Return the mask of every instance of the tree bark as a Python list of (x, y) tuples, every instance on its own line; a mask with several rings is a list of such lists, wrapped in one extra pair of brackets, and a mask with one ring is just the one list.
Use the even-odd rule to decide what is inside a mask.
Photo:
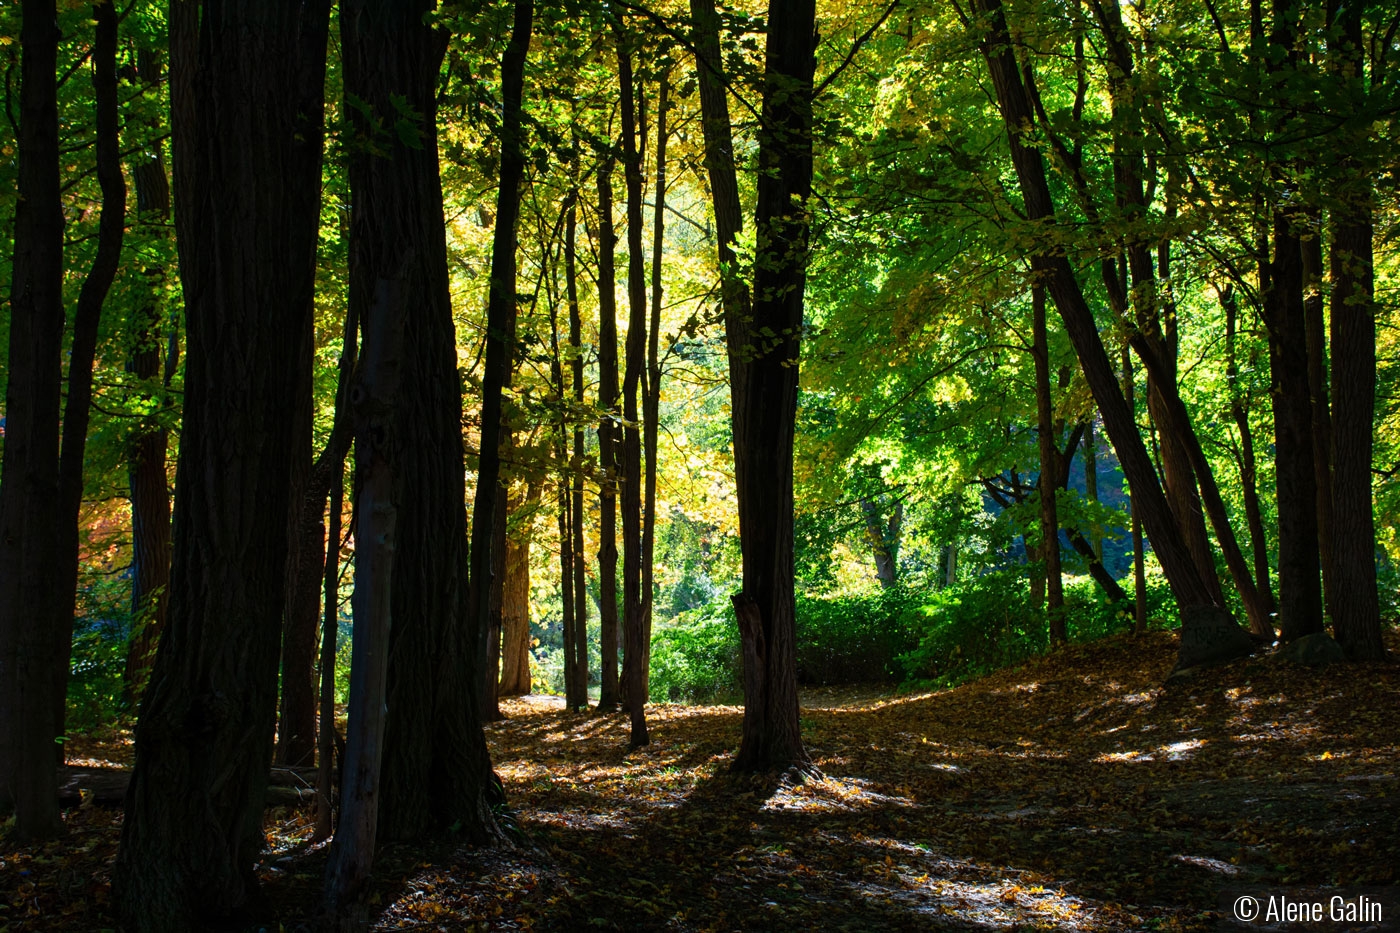
[[(121, 165), (116, 60), (118, 21), (113, 3), (93, 3), (95, 37), (92, 52), (92, 71), (96, 116), (96, 171), (101, 192), (98, 244), (94, 260), (81, 288), (75, 311), (69, 358), (68, 386), (59, 463), (61, 557), (62, 563), (57, 617), (53, 620), (55, 673), (54, 723), (56, 737), (64, 734), (67, 682), (71, 659), (79, 558), (79, 516), (82, 502), (84, 463), (92, 395), (93, 370), (99, 326), (105, 301), (118, 270), (125, 230), (127, 190)], [(60, 740), (55, 748), (60, 765), (64, 759), (64, 745)]]
[(1334, 596), (1331, 467), (1331, 424), (1328, 382), (1325, 311), (1323, 293), (1325, 272), (1319, 219), (1316, 212), (1309, 212), (1309, 223), (1314, 232), (1302, 238), (1300, 245), (1303, 271), (1305, 344), (1307, 355), (1307, 377), (1310, 399), (1312, 454), (1319, 561), (1322, 574), (1324, 611), (1332, 616), (1332, 601)]
[[(143, 418), (132, 434), (128, 449), (128, 483), (132, 522), (132, 616), (134, 623), (123, 675), (123, 696), (128, 709), (135, 709), (145, 688), (165, 620), (170, 567), (170, 498), (166, 470), (168, 433), (155, 414)], [(170, 189), (161, 148), (157, 144), (152, 155), (132, 165), (137, 201), (137, 224), (142, 227), (149, 225), (148, 233), (166, 240), (163, 230), (170, 217)], [(137, 311), (137, 333), (127, 371), (147, 386), (161, 375), (162, 309), (154, 300)], [(138, 51), (138, 74), (144, 84), (153, 88), (159, 84), (159, 59), (151, 50)], [(166, 269), (159, 264), (142, 271), (152, 285), (166, 281)], [(174, 351), (166, 357), (164, 383), (168, 389), (177, 362)], [(146, 400), (156, 399), (156, 394), (142, 389)], [(172, 333), (171, 350), (178, 348), (178, 338)]]
[(529, 516), (515, 535), (508, 535), (505, 551), (506, 559), (502, 595), (502, 667), (498, 695), (503, 697), (524, 695), (531, 692), (530, 653), (531, 644), (529, 599), (530, 583), (529, 569), (533, 516), (539, 494), (537, 486), (532, 484), (524, 499), (516, 504), (515, 514)]
[(812, 190), (812, 102), (817, 40), (813, 0), (770, 0), (765, 58), (757, 204), (755, 216), (756, 250), (751, 315), (725, 321), (730, 359), (739, 363), (731, 372), (734, 449), (743, 570), (743, 591), (734, 597), (744, 651), (746, 696), (741, 745), (733, 767), (742, 772), (809, 766), (799, 727), (795, 649), (796, 633), (793, 566), (793, 451), (809, 228), (806, 201)]
[(0, 810), (12, 805), (16, 812), (15, 833), (20, 840), (49, 838), (62, 828), (53, 783), (55, 710), (62, 697), (56, 671), (54, 624), (63, 602), (61, 591), (66, 582), (62, 569), (59, 415), (61, 384), (61, 347), (65, 316), (62, 288), (64, 220), (60, 196), (56, 69), (59, 36), (53, 0), (22, 0), (18, 149), (19, 157), (10, 307), (11, 317), (3, 465), (0, 469)]
[[(1098, 469), (1097, 446), (1094, 426), (1095, 416), (1092, 412), (1086, 424), (1083, 441), (1083, 455), (1085, 470), (1085, 497), (1087, 501), (1097, 504), (1099, 500), (1098, 483)], [(1092, 552), (1101, 566), (1103, 557), (1103, 535), (1096, 526), (1089, 535)]]
[(629, 743), (633, 748), (649, 744), (645, 716), (646, 691), (643, 655), (645, 651), (641, 570), (642, 552), (641, 534), (642, 480), (641, 433), (637, 394), (645, 374), (646, 320), (646, 290), (643, 247), (642, 190), (643, 183), (641, 157), (638, 147), (638, 111), (630, 50), (626, 47), (626, 38), (619, 29), (618, 56), (623, 143), (622, 152), (626, 193), (629, 315), (622, 391), (623, 431), (619, 476), (619, 497), (622, 515), (623, 559), (623, 587), (622, 592), (624, 655), (621, 691), (624, 708), (629, 712), (631, 727)]
[[(450, 295), (437, 141), (437, 86), (448, 35), (423, 20), (435, 8), (431, 0), (405, 4), (387, 0), (351, 0), (340, 15), (346, 88), (364, 107), (348, 107), (358, 141), (349, 163), (352, 196), (350, 286), (351, 304), (370, 308), (382, 281), (397, 281), (405, 363), (393, 407), (395, 532), (386, 716), (379, 790), (379, 838), (406, 841), (453, 830), (469, 841), (491, 842), (499, 836), (491, 808), (503, 800), (481, 728), (479, 677), (484, 652), (485, 616), (496, 474), (484, 477), (476, 492), (489, 503), (485, 520), (473, 530), (488, 535), (477, 556), (485, 559), (476, 614), (468, 604), (462, 405)], [(498, 452), (499, 403), (492, 418), (482, 424), (493, 433), (482, 448), (483, 465)]]
[(888, 523), (884, 520), (877, 502), (869, 496), (861, 499), (859, 504), (866, 526), (866, 536), (871, 546), (877, 577), (883, 590), (891, 588), (897, 583), (897, 553), (903, 510), (902, 500), (895, 500)]
[(643, 444), (645, 449), (640, 597), (642, 605), (641, 618), (643, 628), (641, 661), (642, 665), (641, 682), (646, 690), (648, 684), (654, 593), (654, 567), (660, 388), (662, 376), (659, 349), (663, 292), (664, 216), (666, 201), (666, 164), (670, 78), (668, 70), (660, 77), (657, 110), (656, 177), (655, 188), (651, 280), (651, 312), (647, 338), (647, 374), (643, 389)]
[(1067, 642), (1067, 637), (1059, 541), (1059, 525), (1056, 506), (1056, 493), (1059, 487), (1056, 470), (1060, 457), (1055, 438), (1053, 403), (1051, 395), (1048, 341), (1044, 291), (1040, 285), (1032, 287), (1033, 327), (1033, 348), (1037, 410), (1037, 430), (1040, 458), (1040, 477), (1038, 481), (1041, 534), (1040, 558), (1044, 565), (1047, 621), (1052, 645), (1061, 645)]
[[(358, 268), (360, 262), (375, 258), (373, 244), (363, 235), (352, 246), (353, 275), (377, 274), (372, 301), (365, 310), (365, 353), (352, 394), (356, 441), (356, 577), (352, 605), (354, 621), (345, 766), (341, 791), (341, 817), (329, 850), (325, 880), (325, 910), (332, 923), (350, 931), (365, 909), (359, 902), (368, 879), (375, 849), (379, 817), (380, 774), (384, 750), (387, 690), (392, 630), (399, 498), (404, 489), (396, 474), (403, 447), (395, 417), (404, 366), (404, 333), (407, 315), (402, 296), (407, 262), (397, 271)], [(355, 30), (358, 24), (345, 27), (345, 49), (351, 57), (365, 54)], [(355, 62), (347, 77), (354, 74), (362, 62)], [(352, 78), (346, 91), (360, 83)], [(370, 194), (361, 187), (355, 194)]]
[(618, 668), (619, 637), (616, 528), (618, 461), (618, 376), (615, 281), (615, 235), (613, 223), (612, 155), (608, 153), (602, 157), (597, 176), (598, 207), (599, 405), (604, 414), (598, 425), (600, 482), (599, 487), (599, 529), (600, 695), (597, 706), (598, 712), (613, 712), (620, 700)]
[[(1145, 634), (1147, 624), (1144, 538), (1141, 521), (1136, 505), (1130, 494), (1128, 502), (1131, 518), (1131, 534), (1133, 553), (1134, 591), (1134, 634), (1139, 635)], [(1135, 421), (1136, 417), (1135, 390), (1135, 377), (1133, 373), (1131, 349), (1125, 344), (1122, 350), (1122, 368), (1123, 390), (1126, 406)]]
[[(1342, 203), (1332, 211), (1333, 234), (1330, 261), (1333, 285), (1331, 323), (1333, 390), (1333, 429), (1331, 446), (1333, 511), (1334, 633), (1347, 654), (1354, 660), (1381, 660), (1386, 654), (1381, 635), (1377, 592), (1372, 477), (1376, 360), (1376, 304), (1374, 294), (1372, 184), (1370, 173), (1356, 159), (1343, 159)], [(1362, 102), (1366, 94), (1361, 8), (1353, 4), (1338, 4), (1337, 22), (1342, 32), (1334, 67), (1335, 80), (1345, 82), (1350, 97)]]
[(124, 922), (134, 930), (186, 930), (256, 908), (255, 860), (263, 845), (262, 814), (275, 722), (293, 431), (287, 400), (295, 393), (312, 304), (320, 199), (323, 92), (329, 4), (288, 5), (264, 1), (213, 10), (177, 3), (171, 10), (172, 101), (175, 137), (176, 217), (189, 346), (176, 492), (169, 616), (136, 731), (137, 756), (112, 884)]
[[(575, 652), (570, 660), (575, 670), (580, 696), (580, 708), (587, 709), (589, 675), (587, 590), (584, 522), (585, 518), (583, 493), (584, 439), (582, 421), (575, 420), (572, 435), (572, 453), (567, 474), (571, 484), (571, 566), (564, 569), (560, 587), (573, 587), (574, 618), (576, 631), (573, 641)], [(575, 412), (582, 412), (584, 404), (584, 366), (582, 340), (582, 321), (577, 291), (576, 250), (577, 220), (576, 190), (572, 197), (566, 221), (564, 249), (567, 306), (569, 314), (570, 367), (572, 396)]]
[[(1183, 619), (1178, 668), (1185, 668), (1247, 654), (1252, 642), (1217, 601), (1196, 566), (1178, 528), (1101, 341), (1093, 315), (1067, 258), (1050, 247), (1033, 257), (1033, 268), (1055, 302), (1134, 495), (1134, 502), (1175, 595)], [(989, 67), (1029, 219), (1053, 226), (1056, 214), (1040, 152), (1021, 138), (1036, 123), (1015, 57), (1000, 0), (977, 0), (976, 8), (983, 16), (982, 50)]]
[(313, 842), (320, 842), (330, 837), (333, 831), (333, 804), (334, 752), (337, 736), (335, 726), (335, 675), (339, 618), (339, 594), (340, 556), (344, 491), (344, 458), (335, 464), (328, 514), (327, 544), (323, 583), (324, 603), (319, 664), (319, 711), (317, 739), (317, 790)]

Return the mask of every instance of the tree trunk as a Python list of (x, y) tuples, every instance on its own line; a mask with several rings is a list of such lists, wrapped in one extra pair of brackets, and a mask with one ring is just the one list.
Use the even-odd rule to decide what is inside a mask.
[[(1097, 504), (1099, 502), (1097, 445), (1094, 426), (1095, 414), (1091, 413), (1086, 425), (1083, 442), (1085, 473), (1085, 496), (1087, 501)], [(1103, 536), (1097, 525), (1091, 531), (1089, 538), (1092, 552), (1101, 566), (1103, 558)]]
[[(79, 558), (79, 514), (82, 502), (84, 463), (92, 394), (93, 369), (99, 326), (104, 304), (118, 269), (124, 236), (127, 192), (120, 156), (118, 98), (116, 59), (118, 26), (116, 8), (109, 2), (92, 5), (95, 28), (92, 62), (96, 117), (96, 170), (101, 192), (98, 245), (91, 269), (83, 282), (76, 306), (69, 356), (68, 390), (63, 420), (62, 445), (58, 467), (61, 505), (60, 525), (62, 566), (57, 617), (53, 621), (56, 643), (54, 649), (55, 702), (54, 714), (55, 736), (63, 735), (66, 715), (66, 690), (71, 659)], [(64, 744), (59, 741), (55, 748), (60, 765), (64, 756)]]
[[(123, 695), (127, 708), (135, 710), (144, 691), (166, 615), (170, 562), (170, 502), (166, 464), (168, 433), (156, 417), (143, 418), (128, 443), (128, 481), (132, 523), (132, 616), (134, 623), (123, 675)], [(162, 238), (170, 215), (170, 189), (161, 149), (158, 145), (151, 156), (132, 166), (137, 202), (137, 224)], [(162, 310), (154, 300), (137, 311), (137, 334), (127, 371), (148, 386), (161, 372)], [(138, 51), (138, 69), (142, 82), (154, 90), (159, 81), (159, 58), (149, 50)], [(153, 287), (166, 281), (166, 269), (158, 264), (142, 271)], [(177, 363), (174, 352), (166, 357), (164, 384), (168, 388)], [(178, 340), (172, 332), (172, 349), (178, 348)], [(147, 401), (156, 394), (142, 389)]]
[(866, 497), (861, 499), (859, 504), (866, 526), (866, 536), (871, 546), (877, 577), (883, 590), (891, 588), (897, 583), (897, 552), (903, 508), (902, 501), (896, 498), (887, 525), (881, 513), (878, 503), (872, 498)]
[[(398, 500), (405, 488), (396, 475), (398, 456), (403, 449), (395, 419), (404, 364), (404, 332), (408, 312), (403, 300), (408, 263), (399, 261), (399, 273), (359, 265), (376, 257), (372, 235), (364, 236), (364, 217), (351, 251), (352, 275), (362, 282), (366, 273), (375, 275), (373, 299), (364, 310), (365, 328), (364, 358), (353, 390), (357, 472), (356, 517), (356, 575), (352, 606), (354, 620), (345, 765), (341, 791), (341, 817), (329, 851), (325, 880), (325, 908), (331, 923), (351, 931), (365, 911), (359, 902), (370, 874), (378, 827), (381, 764), (385, 747), (385, 727), (397, 540)], [(344, 28), (347, 58), (366, 55), (355, 30), (363, 21)], [(366, 63), (355, 60), (347, 70), (348, 78)], [(352, 293), (353, 315), (364, 294)], [(350, 77), (348, 91), (360, 83)], [(358, 185), (355, 194), (370, 194)]]
[(14, 230), (5, 439), (0, 479), (0, 809), (15, 806), (15, 833), (20, 840), (48, 838), (61, 829), (53, 778), (56, 705), (63, 699), (55, 674), (54, 621), (63, 603), (61, 592), (66, 582), (61, 566), (59, 458), (60, 357), (65, 316), (62, 293), (64, 220), (60, 196), (56, 71), (59, 36), (53, 0), (22, 0), (18, 192)]
[[(577, 518), (573, 512), (572, 486), (568, 464), (569, 434), (563, 362), (561, 358), (558, 309), (551, 290), (549, 313), (551, 360), (550, 378), (557, 405), (558, 419), (555, 425), (554, 456), (558, 471), (555, 485), (557, 522), (559, 545), (559, 573), (564, 661), (563, 666), (566, 708), (573, 712), (587, 708), (586, 682), (579, 682), (580, 669), (577, 660), (580, 647), (586, 651), (586, 642), (580, 646), (580, 635), (576, 620), (573, 572), (575, 561), (573, 528)], [(568, 275), (571, 305), (576, 305), (576, 297), (573, 293), (572, 268), (570, 263)], [(573, 204), (567, 204), (564, 212), (572, 218)]]
[[(1134, 502), (1175, 595), (1183, 619), (1178, 668), (1187, 668), (1248, 653), (1252, 643), (1213, 596), (1193, 561), (1157, 479), (1134, 418), (1123, 397), (1099, 335), (1096, 321), (1066, 256), (1046, 252), (1033, 257), (1033, 268), (1055, 301), (1134, 496)], [(983, 56), (987, 59), (1029, 219), (1054, 224), (1055, 213), (1043, 160), (1038, 150), (1022, 142), (1022, 135), (1036, 124), (1015, 57), (1000, 0), (977, 0), (976, 6), (991, 29), (982, 41)]]
[(641, 617), (643, 628), (640, 678), (645, 690), (649, 684), (649, 670), (654, 592), (654, 567), (660, 388), (662, 376), (659, 351), (663, 291), (664, 215), (666, 200), (667, 111), (669, 106), (670, 75), (668, 70), (661, 75), (657, 109), (656, 180), (655, 186), (651, 282), (651, 309), (647, 345), (647, 376), (643, 388), (643, 420), (645, 463), (640, 594), (642, 606)]
[[(1226, 314), (1227, 367), (1226, 372), (1232, 417), (1240, 434), (1240, 446), (1237, 457), (1241, 483), (1241, 490), (1250, 536), (1256, 587), (1270, 617), (1276, 612), (1272, 591), (1267, 543), (1257, 488), (1257, 472), (1252, 429), (1250, 425), (1247, 401), (1239, 386), (1239, 369), (1236, 357), (1237, 300), (1232, 286), (1227, 284), (1221, 292), (1219, 299)], [(1272, 620), (1267, 630), (1258, 634), (1272, 638)]]
[(1330, 616), (1335, 587), (1333, 573), (1332, 551), (1331, 426), (1328, 383), (1325, 311), (1323, 293), (1325, 275), (1319, 217), (1311, 211), (1308, 219), (1315, 231), (1300, 242), (1304, 284), (1304, 322), (1308, 369), (1307, 375), (1310, 399), (1312, 451), (1318, 536), (1318, 557), (1322, 573), (1324, 610)]
[(766, 47), (756, 215), (756, 253), (751, 315), (726, 321), (731, 369), (734, 452), (743, 570), (743, 591), (733, 597), (739, 621), (745, 661), (745, 710), (741, 745), (733, 767), (740, 772), (807, 767), (809, 760), (800, 736), (795, 653), (796, 633), (793, 566), (793, 451), (809, 228), (805, 205), (812, 188), (812, 102), (817, 40), (813, 0), (770, 0)]
[(610, 153), (602, 157), (597, 178), (598, 203), (599, 407), (604, 413), (598, 427), (600, 484), (599, 489), (599, 532), (600, 692), (598, 712), (613, 712), (618, 705), (620, 693), (618, 671), (619, 627), (617, 599), (617, 567), (616, 526), (618, 459), (618, 377), (615, 282), (615, 236), (613, 224), (612, 158)]
[[(335, 463), (328, 515), (328, 531), (323, 583), (324, 601), (319, 667), (319, 710), (317, 744), (317, 789), (313, 843), (328, 839), (333, 831), (333, 803), (334, 751), (336, 743), (335, 714), (335, 676), (339, 614), (339, 560), (341, 543), (344, 490), (344, 458)], [(347, 342), (353, 339), (353, 332), (347, 327)], [(343, 350), (342, 361), (347, 357)]]
[(328, 4), (251, 3), (212, 10), (182, 3), (171, 8), (176, 213), (189, 348), (176, 492), (169, 616), (136, 731), (137, 756), (112, 883), (124, 921), (134, 930), (185, 930), (253, 908), (256, 899), (254, 864), (264, 842), (261, 822), (275, 722), (293, 427), (287, 404), (299, 383), (307, 316), (312, 312), (320, 200), (322, 120)]
[[(395, 530), (386, 714), (379, 799), (378, 837), (387, 840), (416, 839), (453, 829), (470, 841), (492, 842), (499, 833), (490, 808), (503, 800), (480, 725), (479, 671), (484, 652), (484, 628), (496, 475), (484, 476), (476, 493), (488, 503), (485, 518), (473, 531), (484, 532), (481, 602), (474, 615), (468, 605), (462, 412), (437, 152), (437, 84), (448, 35), (423, 20), (434, 9), (431, 0), (405, 4), (385, 0), (353, 0), (340, 15), (347, 97), (357, 98), (366, 112), (349, 107), (357, 137), (375, 142), (353, 148), (349, 171), (352, 195), (350, 290), (352, 304), (370, 308), (381, 282), (398, 282), (404, 364), (393, 408)], [(493, 418), (483, 420), (483, 465), (498, 453), (499, 381)], [(384, 123), (399, 127), (390, 139), (374, 135)], [(501, 359), (499, 340), (487, 364)], [(497, 223), (514, 225), (503, 211)], [(405, 128), (405, 112), (416, 115)]]
[(1060, 458), (1055, 438), (1053, 403), (1051, 395), (1048, 341), (1044, 292), (1040, 285), (1032, 288), (1033, 324), (1033, 349), (1038, 420), (1037, 433), (1039, 441), (1040, 471), (1038, 483), (1041, 535), (1040, 558), (1044, 563), (1047, 620), (1052, 645), (1061, 645), (1067, 641), (1056, 496), (1060, 484), (1055, 472)]
[[(505, 568), (502, 589), (501, 627), (502, 637), (502, 667), (498, 695), (503, 697), (524, 695), (531, 692), (530, 654), (531, 642), (529, 596), (530, 588), (529, 565), (533, 518), (523, 521), (524, 527), (515, 535), (508, 535), (505, 551)], [(524, 500), (517, 503), (515, 513), (532, 516), (539, 496), (538, 486), (532, 485)]]
[[(1144, 539), (1141, 522), (1136, 505), (1130, 495), (1128, 503), (1131, 517), (1131, 534), (1133, 553), (1134, 583), (1134, 634), (1139, 635), (1145, 634), (1147, 625)], [(1125, 345), (1122, 350), (1122, 367), (1123, 389), (1126, 406), (1130, 414), (1136, 419), (1135, 388), (1131, 349)]]
[[(1376, 549), (1371, 476), (1375, 406), (1376, 338), (1373, 253), (1372, 180), (1366, 168), (1349, 157), (1343, 161), (1342, 204), (1332, 210), (1333, 229), (1330, 262), (1333, 285), (1331, 323), (1333, 394), (1332, 468), (1334, 601), (1333, 608), (1334, 633), (1349, 657), (1355, 660), (1379, 660), (1385, 657), (1379, 618), (1375, 554)], [(1342, 32), (1333, 73), (1354, 99), (1363, 100), (1366, 94), (1361, 7), (1341, 3), (1337, 20)]]
[[(576, 631), (573, 641), (575, 653), (570, 661), (576, 672), (581, 700), (580, 707), (586, 710), (589, 678), (587, 586), (584, 524), (585, 518), (583, 493), (584, 439), (582, 421), (575, 420), (572, 439), (572, 452), (568, 473), (571, 484), (571, 567), (565, 568), (560, 587), (573, 587), (574, 618)], [(582, 411), (584, 404), (584, 370), (581, 315), (577, 291), (576, 253), (577, 216), (576, 191), (572, 195), (566, 222), (564, 250), (565, 255), (566, 293), (569, 316), (569, 337), (572, 398), (576, 413)]]
[(638, 145), (637, 108), (630, 50), (625, 45), (626, 39), (619, 30), (618, 53), (628, 240), (628, 284), (629, 314), (622, 393), (624, 423), (619, 475), (619, 492), (623, 531), (623, 627), (624, 649), (621, 700), (631, 719), (630, 745), (635, 748), (649, 743), (644, 709), (647, 697), (644, 677), (644, 604), (641, 591), (641, 521), (642, 493), (641, 436), (637, 394), (645, 374), (646, 314), (642, 205), (642, 165)]

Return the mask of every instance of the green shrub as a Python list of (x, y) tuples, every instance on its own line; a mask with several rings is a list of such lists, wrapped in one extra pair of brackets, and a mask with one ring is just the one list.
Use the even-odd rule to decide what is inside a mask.
[(727, 598), (715, 600), (697, 609), (681, 613), (666, 625), (658, 625), (653, 631), (649, 691), (652, 700), (658, 702), (720, 702), (736, 700), (742, 696), (739, 632), (732, 608)]
[(799, 682), (803, 684), (830, 684), (898, 682), (904, 672), (897, 659), (917, 645), (917, 598), (906, 590), (896, 587), (869, 596), (797, 597), (797, 665)]
[(67, 694), (67, 715), (65, 729), (69, 734), (86, 732), (114, 721), (123, 713), (123, 683), (128, 640), (132, 627), (130, 607), (130, 580), (118, 575), (96, 575), (91, 583), (79, 590)]

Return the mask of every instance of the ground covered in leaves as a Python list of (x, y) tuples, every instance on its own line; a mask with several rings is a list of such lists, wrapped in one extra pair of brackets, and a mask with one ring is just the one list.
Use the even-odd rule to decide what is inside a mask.
[[(819, 775), (802, 783), (728, 775), (742, 712), (734, 707), (650, 707), (651, 746), (628, 752), (625, 717), (566, 714), (551, 697), (504, 703), (509, 720), (487, 727), (496, 763), (511, 800), (515, 844), (496, 850), (391, 847), (380, 855), (372, 901), (378, 929), (678, 930), (1195, 929), (1214, 927), (1221, 891), (1244, 885), (1396, 885), (1399, 862), (1400, 667), (1338, 665), (1316, 673), (1262, 656), (1200, 673), (1187, 683), (1161, 686), (1175, 652), (1170, 635), (1075, 646), (1021, 668), (935, 695), (880, 696), (858, 689), (805, 692), (802, 731)], [(111, 928), (108, 877), (120, 829), (120, 814), (88, 805), (67, 812), (70, 836), (56, 845), (18, 850), (0, 843), (0, 931)], [(276, 916), (264, 928), (308, 929), (317, 903), (325, 848), (307, 848), (310, 813), (269, 811), (269, 853), (261, 869)], [(78, 757), (121, 758), (119, 735), (77, 746)]]

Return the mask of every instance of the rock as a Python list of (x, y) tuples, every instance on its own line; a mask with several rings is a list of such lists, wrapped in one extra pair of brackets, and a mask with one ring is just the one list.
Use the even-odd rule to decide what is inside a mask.
[(1316, 669), (1345, 660), (1344, 652), (1338, 643), (1326, 633), (1313, 633), (1299, 638), (1279, 648), (1275, 655), (1277, 659), (1290, 661), (1296, 664)]

